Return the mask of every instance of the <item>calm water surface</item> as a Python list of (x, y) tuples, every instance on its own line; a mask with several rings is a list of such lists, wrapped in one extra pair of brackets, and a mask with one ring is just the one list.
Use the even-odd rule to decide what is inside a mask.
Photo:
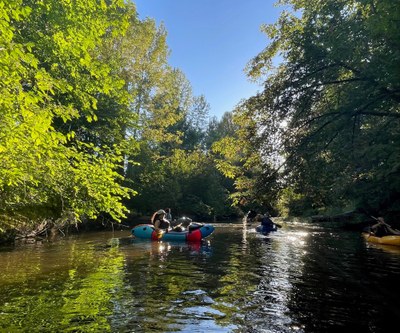
[(267, 237), (256, 233), (253, 227), (240, 223), (216, 224), (216, 231), (206, 242), (199, 244), (173, 243), (159, 243), (131, 239), (129, 231), (111, 233), (94, 233), (64, 238), (55, 242), (0, 248), (0, 332), (335, 332), (343, 328), (350, 332), (385, 332), (398, 323), (400, 316), (400, 248), (368, 245), (357, 232), (293, 222)]

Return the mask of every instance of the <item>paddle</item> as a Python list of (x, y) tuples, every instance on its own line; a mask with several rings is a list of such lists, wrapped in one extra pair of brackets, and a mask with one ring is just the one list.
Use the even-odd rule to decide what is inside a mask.
[(386, 231), (388, 234), (389, 235), (400, 235), (400, 230), (393, 228), (382, 219), (382, 220), (371, 215), (369, 216), (374, 219), (380, 223), (381, 224), (385, 225), (387, 229)]
[[(374, 235), (374, 234), (371, 229), (371, 227), (368, 228), (370, 229), (366, 232), (368, 233), (367, 238), (368, 238), (373, 235)], [(365, 215), (368, 215), (373, 219), (377, 221), (379, 220), (375, 217), (371, 215), (367, 214)]]

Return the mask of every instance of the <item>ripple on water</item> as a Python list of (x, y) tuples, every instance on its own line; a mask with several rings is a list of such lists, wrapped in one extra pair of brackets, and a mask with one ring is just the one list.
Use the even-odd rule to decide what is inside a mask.
[(55, 244), (22, 247), (0, 252), (0, 266), (2, 270), (0, 277), (0, 322), (4, 331), (27, 331), (31, 332), (75, 330), (114, 332), (328, 332), (344, 328), (357, 332), (383, 332), (400, 317), (398, 300), (400, 271), (400, 254), (394, 250), (368, 244), (357, 233), (300, 224), (288, 225), (265, 237), (240, 226), (226, 225), (215, 230), (208, 244), (181, 244), (135, 241), (129, 238), (117, 239), (114, 234), (68, 239)]

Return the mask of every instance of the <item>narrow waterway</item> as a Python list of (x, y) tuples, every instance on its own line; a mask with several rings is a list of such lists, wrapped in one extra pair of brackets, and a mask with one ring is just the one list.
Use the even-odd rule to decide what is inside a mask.
[(346, 329), (350, 332), (385, 332), (397, 324), (400, 317), (400, 247), (380, 246), (365, 243), (358, 232), (292, 221), (271, 235), (265, 236), (256, 233), (253, 226), (237, 223), (215, 224), (216, 229), (213, 235), (202, 244), (162, 243), (131, 239), (129, 231), (85, 234), (63, 238), (53, 242), (26, 244), (0, 248), (0, 332), (335, 332), (339, 329)]

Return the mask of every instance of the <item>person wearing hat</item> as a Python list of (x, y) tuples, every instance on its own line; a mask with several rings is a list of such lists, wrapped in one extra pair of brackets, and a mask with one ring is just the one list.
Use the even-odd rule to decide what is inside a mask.
[(165, 218), (166, 212), (163, 210), (161, 209), (159, 210), (153, 214), (151, 221), (156, 231), (168, 231), (170, 226), (170, 222)]

